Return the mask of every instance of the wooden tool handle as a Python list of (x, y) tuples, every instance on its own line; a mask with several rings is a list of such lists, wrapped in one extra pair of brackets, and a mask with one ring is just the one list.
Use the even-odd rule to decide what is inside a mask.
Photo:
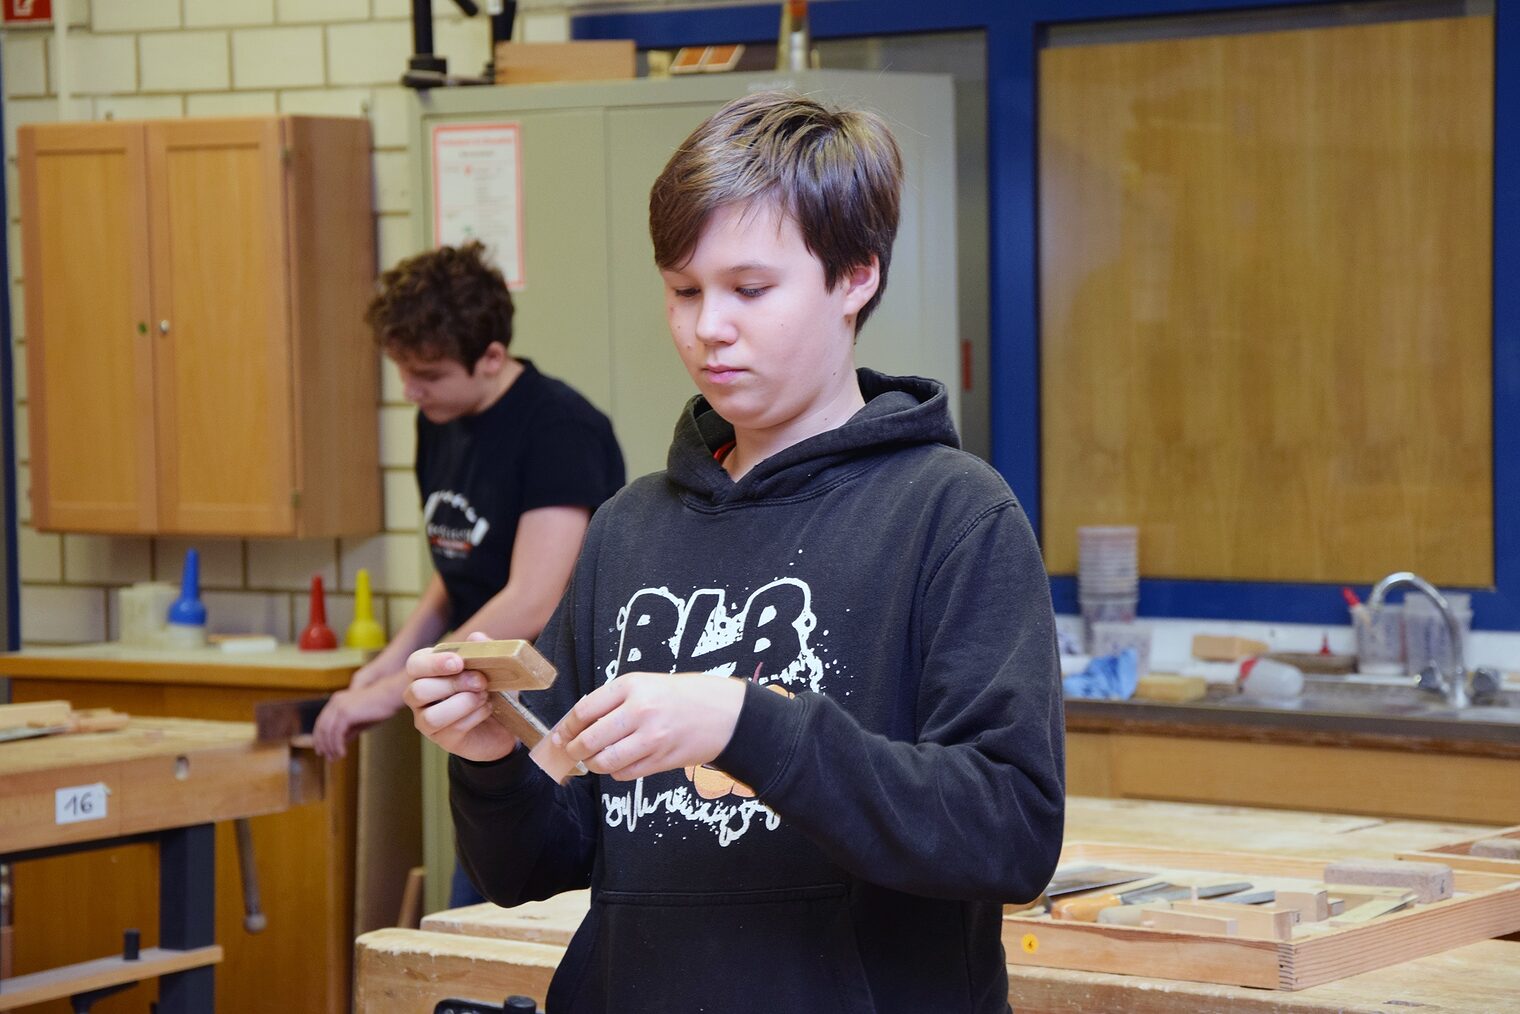
[(1105, 893), (1094, 895), (1079, 895), (1057, 900), (1052, 905), (1051, 914), (1054, 919), (1088, 922), (1097, 922), (1100, 911), (1123, 903), (1119, 895), (1112, 893)]

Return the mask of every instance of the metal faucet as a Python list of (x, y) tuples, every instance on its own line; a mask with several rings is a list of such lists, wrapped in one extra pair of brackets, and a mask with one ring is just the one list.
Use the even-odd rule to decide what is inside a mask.
[(1379, 581), (1372, 589), (1367, 603), (1369, 610), (1374, 613), (1382, 607), (1386, 593), (1396, 588), (1405, 587), (1421, 593), (1431, 600), (1443, 617), (1449, 631), (1450, 665), (1440, 673), (1441, 690), (1448, 705), (1457, 708), (1467, 707), (1471, 702), (1468, 672), (1465, 667), (1462, 630), (1448, 601), (1435, 587), (1413, 572), (1395, 572)]

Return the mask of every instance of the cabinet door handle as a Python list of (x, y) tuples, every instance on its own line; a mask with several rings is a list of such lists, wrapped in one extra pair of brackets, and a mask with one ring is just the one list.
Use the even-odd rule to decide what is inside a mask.
[(167, 335), (170, 330), (170, 322), (166, 319), (162, 319), (158, 325), (158, 329), (161, 335)]
[(138, 335), (146, 335), (148, 332), (148, 324), (144, 321), (138, 321), (136, 329)]

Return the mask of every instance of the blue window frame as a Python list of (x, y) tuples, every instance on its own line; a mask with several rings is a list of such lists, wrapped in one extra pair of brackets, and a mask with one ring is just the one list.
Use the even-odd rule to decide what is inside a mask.
[[(1330, 0), (1036, 0), (1030, 2), (950, 0), (925, 5), (911, 0), (835, 0), (810, 7), (811, 32), (819, 39), (981, 29), (985, 34), (987, 60), (989, 232), (990, 323), (992, 464), (1006, 477), (1040, 533), (1039, 346), (1038, 322), (1036, 72), (1041, 32), (1049, 25), (1087, 21), (1315, 6)], [(1494, 588), (1472, 589), (1475, 628), (1520, 630), (1520, 283), (1520, 248), (1520, 60), (1520, 13), (1496, 2), (1493, 239), (1493, 420)], [(1142, 579), (1141, 602), (1145, 615), (1345, 624), (1347, 620), (1338, 584)], [(780, 7), (768, 5), (649, 13), (584, 15), (572, 20), (574, 38), (632, 38), (640, 48), (665, 48), (721, 42), (767, 42), (776, 39)], [(1050, 581), (1058, 611), (1076, 612), (1075, 580), (1065, 576)]]

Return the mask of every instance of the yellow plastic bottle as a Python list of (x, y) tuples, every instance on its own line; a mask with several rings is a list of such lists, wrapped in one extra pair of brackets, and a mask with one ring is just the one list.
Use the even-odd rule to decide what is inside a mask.
[(360, 569), (356, 576), (356, 590), (354, 618), (345, 633), (344, 643), (347, 647), (371, 650), (383, 649), (387, 643), (384, 630), (374, 617), (369, 574), (367, 569)]

